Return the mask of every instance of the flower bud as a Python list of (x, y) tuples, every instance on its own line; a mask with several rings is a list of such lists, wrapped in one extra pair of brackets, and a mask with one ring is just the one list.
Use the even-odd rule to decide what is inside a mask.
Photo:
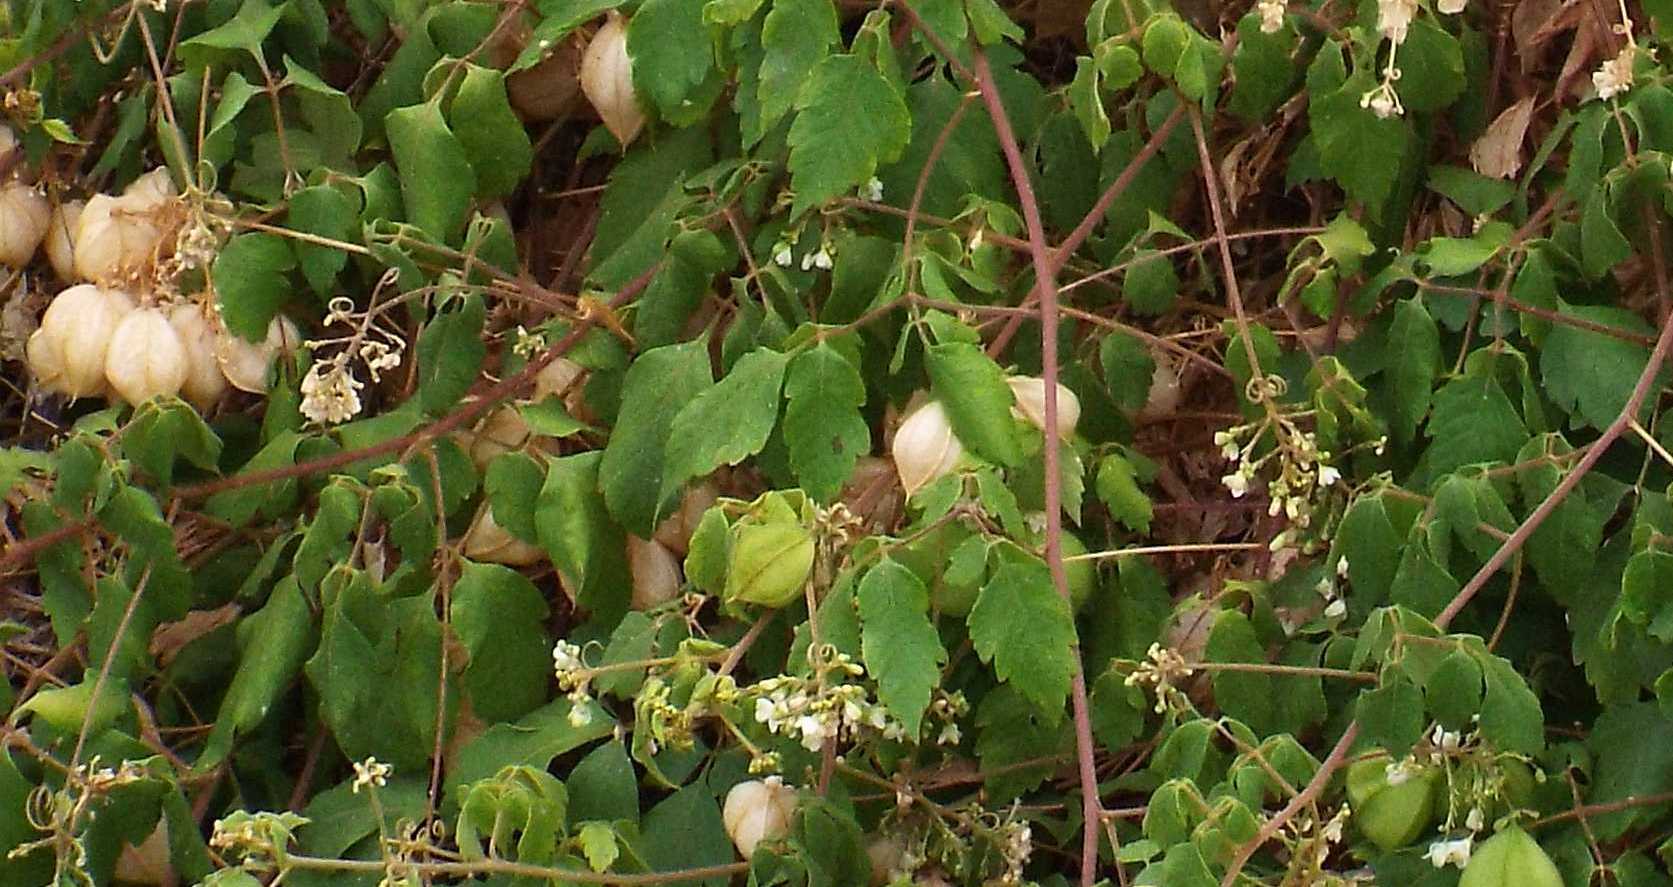
[(86, 201), (72, 200), (60, 204), (52, 210), (44, 242), (44, 248), (53, 269), (61, 280), (72, 282), (77, 279), (75, 268), (74, 240)]
[(537, 563), (545, 558), (545, 551), (538, 546), (525, 542), (498, 525), (493, 516), (491, 508), (483, 507), (463, 539), (463, 554), (473, 561), (511, 566), (526, 566)]
[(526, 119), (536, 121), (550, 121), (565, 117), (573, 111), (580, 93), (579, 71), (582, 63), (581, 51), (572, 40), (564, 40), (541, 61), (530, 67), (510, 74), (505, 81), (511, 105)]
[(26, 355), (32, 371), (42, 388), (74, 397), (96, 396), (104, 393), (107, 386), (105, 371), (106, 354), (114, 332), (124, 317), (133, 310), (133, 300), (125, 293), (85, 284), (66, 289), (56, 297), (43, 315), (40, 328), (31, 335), (26, 348)]
[(265, 339), (259, 343), (251, 342), (219, 325), (216, 331), (215, 358), (224, 376), (233, 387), (250, 393), (267, 393), (267, 373), (278, 355), (293, 351), (301, 345), (300, 333), (289, 319), (281, 315), (272, 318)]
[(200, 409), (207, 409), (220, 399), (228, 388), (227, 380), (221, 371), (215, 355), (217, 325), (204, 306), (195, 303), (186, 302), (175, 305), (168, 314), (169, 322), (179, 337), (187, 355), (187, 376), (181, 388), (183, 396)]
[(629, 533), (626, 544), (628, 560), (633, 583), (631, 598), (632, 609), (649, 610), (667, 602), (678, 596), (683, 583), (675, 556), (656, 540), (644, 540)]
[(594, 36), (583, 54), (580, 71), (581, 89), (597, 111), (604, 124), (622, 146), (627, 146), (637, 137), (645, 121), (645, 115), (638, 105), (632, 78), (632, 62), (626, 47), (626, 23), (618, 13), (610, 11), (606, 22)]
[(781, 778), (776, 776), (763, 780), (748, 780), (735, 785), (728, 793), (723, 806), (723, 821), (725, 829), (742, 856), (747, 860), (762, 841), (781, 838), (788, 833), (797, 798), (794, 789), (784, 785)]
[(120, 198), (97, 194), (87, 202), (81, 214), (73, 238), (76, 276), (96, 282), (112, 282), (126, 279), (147, 269), (164, 248), (164, 229), (158, 217), (160, 207), (155, 186), (150, 184)]
[(682, 556), (687, 552), (690, 538), (704, 514), (719, 496), (713, 484), (705, 480), (687, 489), (678, 511), (668, 517), (656, 528), (653, 539), (670, 551)]
[(105, 362), (105, 375), (115, 393), (130, 404), (137, 405), (158, 396), (178, 394), (189, 374), (189, 358), (179, 335), (162, 311), (154, 307), (143, 307), (128, 313), (111, 334)]
[[(1016, 399), (1015, 409), (1018, 414), (1041, 430), (1045, 431), (1045, 395), (1044, 380), (1038, 377), (1026, 376), (1011, 376), (1006, 380)], [(1057, 422), (1058, 436), (1064, 440), (1072, 436), (1080, 415), (1080, 406), (1077, 396), (1068, 388), (1058, 382), (1057, 389)]]
[(938, 401), (930, 401), (907, 416), (896, 431), (892, 446), (892, 453), (897, 473), (909, 497), (921, 488), (952, 471), (963, 454), (962, 444), (953, 433), (944, 409)]
[(46, 234), (51, 216), (51, 208), (45, 196), (31, 186), (20, 182), (11, 182), (0, 187), (0, 265), (17, 268), (27, 265)]

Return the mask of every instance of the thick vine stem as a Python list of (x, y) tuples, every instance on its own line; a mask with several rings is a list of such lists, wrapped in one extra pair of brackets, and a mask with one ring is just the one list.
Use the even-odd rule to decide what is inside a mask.
[[(972, 67), (981, 96), (991, 117), (1023, 211), (1036, 278), (1042, 341), (1042, 376), (1044, 384), (1044, 453), (1046, 532), (1046, 560), (1056, 589), (1066, 601), (1070, 596), (1062, 555), (1062, 498), (1058, 428), (1058, 310), (1054, 268), (1031, 180), (985, 54), (978, 47), (972, 51)], [(1101, 806), (1093, 756), (1094, 749), (1084, 671), (1078, 647), (1074, 650), (1071, 690), (1083, 813), (1081, 885), (1088, 887), (1094, 883), (1097, 868), (1098, 830)]]

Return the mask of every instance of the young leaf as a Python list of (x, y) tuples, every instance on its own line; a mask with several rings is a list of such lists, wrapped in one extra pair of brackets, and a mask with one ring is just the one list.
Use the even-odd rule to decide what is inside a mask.
[(476, 175), (464, 146), (447, 125), (436, 103), (426, 103), (390, 111), (385, 121), (391, 150), (401, 177), (401, 187), (409, 221), (440, 242), (455, 244), (463, 230), (477, 186)]
[(807, 77), (795, 105), (798, 113), (789, 133), (791, 185), (795, 192), (792, 215), (797, 216), (872, 178), (879, 164), (895, 161), (907, 145), (912, 121), (902, 97), (893, 84), (858, 55), (842, 54), (824, 58)]
[(1023, 456), (1016, 423), (1010, 412), (1014, 399), (1003, 372), (978, 346), (959, 342), (932, 345), (926, 351), (925, 360), (936, 395), (945, 407), (955, 435), (964, 444), (983, 457), (1007, 465), (1017, 464)]
[(904, 724), (907, 738), (918, 737), (923, 714), (948, 656), (929, 617), (928, 591), (912, 571), (887, 557), (867, 572), (857, 592), (863, 626), (862, 647), (866, 668), (879, 682), (879, 700)]
[(1036, 705), (1053, 724), (1061, 717), (1075, 663), (1074, 656), (1079, 644), (1068, 603), (1058, 594), (1046, 565), (1036, 559), (1012, 559), (1005, 562), (982, 589), (967, 619), (971, 638), (982, 661), (994, 664), (996, 674)]

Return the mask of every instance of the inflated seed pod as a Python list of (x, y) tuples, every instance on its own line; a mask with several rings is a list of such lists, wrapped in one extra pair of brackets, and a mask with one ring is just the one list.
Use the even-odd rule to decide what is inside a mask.
[(506, 405), (493, 410), (479, 422), (470, 435), (469, 454), (479, 470), (486, 470), (488, 464), (500, 455), (521, 448), (530, 438), (530, 431), (520, 412), (514, 406)]
[(606, 126), (624, 148), (635, 139), (644, 125), (645, 116), (638, 103), (633, 84), (631, 59), (626, 47), (626, 22), (616, 11), (611, 11), (606, 22), (593, 37), (583, 54), (580, 70), (580, 87)]
[(188, 357), (187, 377), (181, 388), (182, 395), (201, 410), (209, 408), (223, 396), (229, 387), (216, 359), (216, 324), (203, 305), (190, 302), (182, 302), (172, 307), (167, 316), (179, 337)]
[(677, 597), (683, 584), (677, 559), (667, 548), (655, 540), (645, 540), (631, 534), (627, 536), (626, 548), (632, 581), (631, 606), (636, 610), (652, 609)]
[(134, 309), (133, 300), (125, 292), (83, 284), (65, 290), (56, 296), (43, 315), (40, 327), (31, 335), (26, 347), (27, 362), (42, 389), (75, 397), (97, 396), (106, 392), (105, 362), (112, 335), (125, 316)]
[(163, 311), (155, 307), (141, 307), (127, 314), (112, 333), (106, 355), (105, 374), (113, 391), (126, 402), (137, 405), (159, 396), (179, 394), (190, 372), (190, 358), (179, 335)]
[(763, 780), (750, 780), (738, 783), (728, 792), (723, 809), (723, 824), (742, 857), (749, 859), (761, 841), (777, 839), (788, 833), (797, 800), (795, 790), (783, 784), (781, 777), (774, 776)]
[(687, 552), (690, 538), (704, 514), (718, 498), (718, 492), (711, 482), (705, 480), (688, 488), (678, 510), (663, 521), (656, 529), (653, 539), (675, 554), (683, 556)]
[[(1045, 384), (1042, 378), (1030, 376), (1011, 376), (1006, 380), (1015, 397), (1015, 409), (1022, 417), (1044, 432), (1045, 426)], [(1059, 438), (1066, 439), (1072, 435), (1079, 419), (1080, 409), (1078, 398), (1069, 388), (1058, 382), (1057, 389), (1057, 425)]]
[(494, 563), (510, 566), (528, 566), (539, 562), (545, 558), (545, 551), (538, 546), (522, 541), (494, 521), (491, 508), (483, 507), (464, 537), (463, 552), (468, 559), (484, 563)]
[(234, 388), (251, 393), (266, 393), (268, 372), (277, 356), (293, 351), (301, 345), (301, 336), (294, 323), (282, 315), (270, 321), (266, 337), (259, 343), (249, 341), (218, 325), (216, 332), (215, 358), (224, 376)]
[(954, 469), (963, 453), (962, 444), (954, 434), (944, 409), (938, 401), (929, 401), (907, 416), (896, 431), (891, 450), (897, 473), (908, 496)]
[(170, 173), (165, 167), (158, 167), (136, 178), (124, 190), (122, 196), (134, 202), (137, 206), (148, 209), (159, 207), (176, 197), (178, 193)]
[(28, 264), (47, 232), (52, 212), (48, 199), (33, 186), (14, 181), (0, 186), (0, 264), (17, 269)]
[(75, 265), (74, 240), (86, 201), (72, 200), (60, 204), (54, 208), (50, 217), (43, 245), (51, 266), (60, 279), (69, 282), (77, 280)]
[(527, 119), (535, 121), (551, 121), (570, 115), (575, 108), (581, 92), (580, 73), (583, 51), (571, 40), (565, 39), (541, 61), (530, 67), (511, 74), (505, 80), (511, 106)]
[(75, 277), (96, 282), (117, 282), (138, 274), (151, 265), (163, 248), (164, 229), (158, 218), (159, 207), (150, 189), (143, 189), (139, 195), (118, 197), (97, 194), (89, 200), (81, 212), (73, 237)]
[(535, 376), (534, 401), (541, 401), (550, 396), (567, 394), (585, 370), (581, 365), (562, 357), (558, 357), (541, 369)]

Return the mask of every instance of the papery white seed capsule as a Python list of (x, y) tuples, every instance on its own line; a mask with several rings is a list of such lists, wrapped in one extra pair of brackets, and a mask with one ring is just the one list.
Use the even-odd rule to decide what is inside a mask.
[(728, 792), (723, 809), (723, 823), (728, 834), (743, 857), (747, 860), (762, 841), (777, 839), (788, 833), (797, 798), (794, 789), (784, 785), (781, 778), (775, 776), (762, 780), (749, 780), (737, 784)]
[(40, 327), (31, 336), (25, 350), (31, 369), (42, 388), (73, 397), (97, 396), (106, 392), (105, 361), (112, 335), (123, 318), (134, 309), (133, 300), (124, 292), (83, 284), (65, 290), (56, 297), (43, 315)]
[(662, 521), (655, 531), (653, 539), (675, 554), (683, 555), (687, 552), (690, 538), (704, 514), (719, 496), (713, 484), (706, 480), (688, 488), (682, 500), (679, 510)]
[(486, 470), (489, 463), (499, 456), (522, 447), (529, 439), (530, 431), (520, 412), (514, 406), (506, 405), (492, 411), (473, 430), (469, 447), (469, 454), (479, 470)]
[(954, 434), (944, 409), (938, 401), (929, 401), (906, 417), (895, 434), (892, 450), (896, 471), (908, 496), (942, 476), (952, 471), (963, 454), (962, 444)]
[(0, 187), (0, 264), (14, 268), (20, 268), (28, 264), (47, 232), (52, 210), (47, 198), (33, 187), (21, 182), (11, 182)]
[(510, 566), (528, 566), (539, 562), (545, 558), (544, 549), (526, 542), (514, 536), (495, 521), (490, 508), (483, 507), (463, 539), (463, 552), (466, 557), (477, 562), (498, 564)]
[(204, 306), (191, 302), (182, 302), (170, 309), (168, 317), (186, 351), (188, 366), (187, 378), (181, 387), (182, 395), (201, 410), (208, 409), (224, 395), (229, 386), (216, 358), (217, 325)]
[(159, 818), (156, 826), (146, 838), (136, 845), (125, 843), (116, 861), (113, 876), (114, 881), (135, 885), (161, 885), (175, 883), (178, 879), (171, 862), (168, 817)]
[(133, 196), (114, 197), (97, 194), (87, 202), (80, 216), (72, 239), (74, 243), (75, 272), (78, 277), (96, 282), (115, 282), (136, 274), (149, 266), (162, 249), (164, 230), (157, 217), (159, 206), (151, 189), (143, 189)]
[(507, 75), (506, 86), (511, 105), (528, 120), (549, 121), (565, 117), (574, 110), (580, 91), (579, 71), (581, 64), (581, 50), (570, 40), (565, 40), (541, 61), (530, 67)]
[(1172, 357), (1157, 349), (1152, 349), (1151, 354), (1154, 364), (1154, 369), (1145, 405), (1141, 409), (1139, 415), (1143, 417), (1150, 417), (1171, 415), (1177, 408), (1181, 395), (1181, 379), (1179, 367)]
[(634, 610), (649, 610), (677, 597), (683, 584), (677, 561), (668, 549), (655, 540), (645, 540), (629, 533), (625, 542), (632, 581), (631, 605)]
[[(1043, 431), (1045, 427), (1045, 381), (1037, 376), (1010, 376), (1006, 380), (1016, 399), (1015, 409), (1019, 415)], [(1077, 396), (1067, 387), (1058, 382), (1057, 389), (1057, 425), (1059, 437), (1065, 439), (1072, 435), (1079, 419), (1080, 407)]]
[(10, 127), (0, 122), (0, 160), (8, 156), (14, 149), (18, 148), (18, 143), (14, 134)]
[(568, 393), (579, 377), (585, 372), (585, 368), (575, 362), (559, 356), (541, 369), (535, 377), (534, 400), (539, 401), (551, 396)]
[(143, 307), (128, 313), (113, 331), (107, 351), (105, 366), (106, 377), (115, 393), (130, 404), (138, 405), (158, 396), (178, 394), (189, 375), (189, 357), (178, 333), (162, 311), (153, 307)]
[(158, 167), (136, 178), (124, 190), (122, 196), (132, 201), (134, 205), (146, 209), (154, 209), (175, 198), (178, 194), (172, 175), (166, 167)]
[(583, 54), (580, 72), (581, 89), (597, 111), (606, 127), (624, 148), (635, 139), (643, 127), (645, 116), (638, 104), (633, 84), (632, 63), (626, 44), (626, 22), (618, 13), (610, 11), (606, 22), (594, 36)]
[(51, 266), (60, 279), (69, 282), (76, 281), (74, 240), (79, 228), (79, 223), (86, 201), (72, 200), (60, 204), (52, 211), (43, 245)]
[(261, 343), (251, 342), (221, 326), (217, 326), (215, 358), (223, 374), (232, 386), (246, 392), (263, 393), (267, 392), (267, 375), (276, 356), (292, 352), (301, 345), (301, 337), (294, 323), (280, 314), (270, 321), (266, 337)]

